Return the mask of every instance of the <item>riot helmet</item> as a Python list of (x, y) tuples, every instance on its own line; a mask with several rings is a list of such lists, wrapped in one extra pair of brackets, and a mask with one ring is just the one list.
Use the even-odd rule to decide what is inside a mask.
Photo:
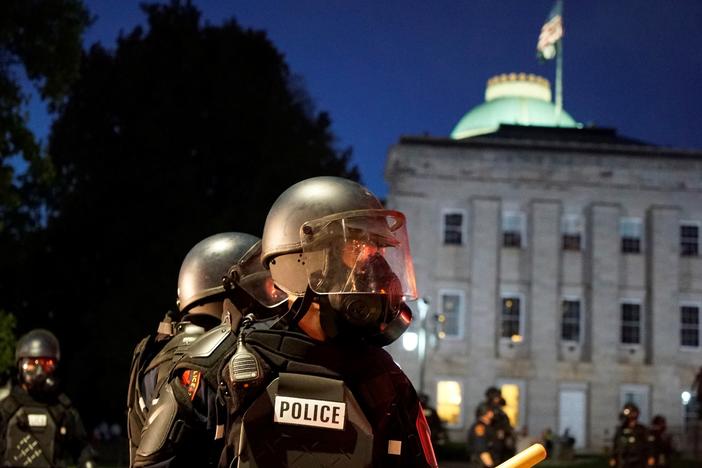
[[(191, 315), (204, 315), (220, 319), (223, 311), (223, 300), (233, 299), (230, 292), (234, 283), (242, 282), (242, 278), (246, 277), (245, 285), (263, 305), (275, 305), (285, 300), (284, 294), (273, 288), (270, 273), (264, 270), (260, 262), (260, 240), (256, 237), (248, 234), (235, 232), (225, 232), (208, 237), (195, 245), (187, 254), (180, 269), (178, 281), (178, 306), (181, 313)], [(233, 307), (239, 307), (241, 302), (235, 299)], [(234, 271), (238, 272), (236, 278), (230, 277)]]
[(53, 333), (44, 329), (35, 329), (22, 336), (18, 341), (16, 346), (15, 359), (18, 369), (20, 383), (31, 391), (44, 392), (53, 390), (57, 384), (56, 370), (60, 359), (60, 349), (58, 340)]
[(620, 419), (625, 422), (637, 421), (640, 413), (639, 409), (637, 405), (631, 402), (624, 405), (620, 414)]
[[(411, 313), (404, 301), (417, 298), (415, 280), (404, 215), (397, 211), (384, 209), (379, 201), (368, 189), (353, 181), (336, 177), (315, 177), (295, 184), (278, 197), (267, 217), (263, 233), (261, 259), (265, 267), (269, 268), (275, 285), (291, 296), (299, 298), (313, 296), (319, 301), (321, 309), (334, 311), (332, 320), (367, 337), (377, 337), (383, 345), (393, 341), (406, 329), (411, 320)], [(322, 314), (322, 319), (330, 320), (330, 314)]]
[(494, 412), (492, 407), (485, 402), (479, 404), (476, 408), (475, 415), (476, 419), (480, 420), (484, 418), (490, 421), (494, 418)]

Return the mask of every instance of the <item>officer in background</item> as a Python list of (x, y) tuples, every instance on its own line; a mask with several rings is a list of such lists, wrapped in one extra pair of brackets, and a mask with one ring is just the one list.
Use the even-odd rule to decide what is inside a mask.
[(475, 468), (490, 468), (496, 465), (495, 448), (496, 436), (493, 428), (494, 414), (492, 407), (485, 403), (478, 404), (475, 414), (476, 420), (470, 428), (468, 434), (468, 448), (470, 459), (470, 465)]
[(649, 440), (652, 446), (652, 453), (656, 467), (667, 468), (671, 466), (671, 459), (674, 453), (674, 447), (671, 434), (667, 432), (667, 422), (665, 417), (661, 415), (656, 415), (652, 420), (649, 432)]
[(499, 464), (513, 456), (516, 452), (516, 436), (510, 422), (509, 418), (503, 409), (506, 403), (499, 389), (495, 387), (489, 387), (485, 393), (485, 404), (491, 408), (494, 414), (491, 425), (495, 438), (493, 448), (493, 453), (495, 457), (495, 463)]
[(94, 452), (88, 443), (87, 436), (80, 417), (67, 396), (58, 390), (57, 369), (60, 359), (60, 351), (58, 339), (49, 330), (35, 329), (20, 338), (17, 344), (15, 358), (18, 369), (17, 382), (13, 383), (9, 395), (0, 402), (0, 458), (2, 467), (63, 467), (75, 463), (82, 468), (94, 467)]
[(638, 423), (639, 411), (638, 407), (632, 403), (628, 403), (624, 405), (620, 417), (621, 424), (617, 429), (614, 438), (612, 456), (609, 462), (610, 466), (614, 466), (624, 468), (641, 468), (654, 466), (655, 462), (646, 427)]
[[(215, 463), (221, 450), (221, 439), (215, 442), (216, 424), (216, 385), (201, 384), (204, 376), (201, 370), (182, 372), (174, 382), (171, 375), (176, 364), (193, 344), (208, 331), (217, 328), (218, 336), (225, 336), (230, 327), (222, 324), (223, 312), (229, 317), (237, 311), (234, 298), (228, 294), (222, 281), (229, 271), (260, 239), (244, 233), (228, 232), (211, 236), (196, 244), (187, 254), (181, 266), (178, 279), (178, 314), (169, 314), (160, 324), (156, 334), (148, 336), (141, 341), (134, 351), (128, 394), (128, 417), (131, 466), (151, 466), (157, 463), (161, 466), (187, 466), (189, 462), (199, 466), (207, 466)], [(199, 451), (193, 451), (191, 444), (197, 444)]]
[(352, 181), (335, 177), (317, 177), (297, 183), (280, 195), (268, 214), (263, 233), (261, 258), (276, 287), (289, 295), (289, 310), (273, 323), (242, 322), (235, 352), (223, 369), (222, 380), (227, 386), (228, 413), (227, 444), (220, 463), (224, 466), (326, 466), (345, 467), (390, 466), (436, 466), (428, 426), (413, 386), (382, 346), (393, 342), (411, 323), (411, 312), (403, 299), (416, 297), (413, 267), (410, 256), (404, 214), (384, 209), (372, 192)]
[(435, 408), (430, 405), (429, 395), (420, 392), (419, 399), (431, 433), (432, 446), (435, 448), (446, 441), (447, 437), (444, 423), (439, 416)]

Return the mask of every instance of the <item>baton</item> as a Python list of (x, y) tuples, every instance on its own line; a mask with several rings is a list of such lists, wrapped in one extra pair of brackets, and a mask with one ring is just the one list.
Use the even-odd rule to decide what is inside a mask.
[(496, 468), (530, 468), (545, 459), (547, 455), (545, 448), (540, 444), (536, 443), (497, 466)]

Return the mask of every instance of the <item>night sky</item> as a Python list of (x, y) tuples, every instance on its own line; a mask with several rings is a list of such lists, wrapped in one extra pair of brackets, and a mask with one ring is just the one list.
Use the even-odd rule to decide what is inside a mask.
[[(241, 1), (201, 0), (193, 2), (203, 11), (203, 20), (216, 24), (233, 15), (242, 26), (266, 30), (277, 48), (284, 54), (293, 72), (301, 77), (319, 110), (329, 111), (340, 147), (352, 146), (364, 182), (381, 197), (388, 191), (382, 175), (387, 149), (403, 135), (447, 136), (464, 113), (484, 100), (485, 81), (493, 75), (508, 72), (539, 73), (553, 82), (555, 61), (540, 65), (535, 58), (535, 40), (554, 1), (548, 0), (378, 1), (302, 0), (286, 1), (248, 0)], [(621, 134), (655, 144), (688, 148), (702, 148), (702, 131), (698, 130), (702, 109), (702, 0), (566, 0), (564, 8), (564, 108), (579, 122), (617, 128)], [(112, 48), (118, 35), (145, 21), (137, 0), (86, 0), (87, 6), (97, 18), (85, 37), (86, 46), (98, 41)], [(29, 108), (32, 126), (45, 142), (51, 118), (35, 102)]]

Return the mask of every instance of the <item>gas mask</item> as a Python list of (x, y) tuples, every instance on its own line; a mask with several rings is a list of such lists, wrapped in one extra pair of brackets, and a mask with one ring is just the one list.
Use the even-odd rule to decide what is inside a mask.
[(56, 388), (57, 382), (55, 375), (57, 363), (56, 359), (47, 357), (26, 357), (20, 359), (18, 364), (19, 368), (19, 375), (20, 381), (27, 389), (33, 393), (47, 393)]
[(408, 327), (411, 320), (411, 313), (404, 300), (416, 298), (414, 273), (407, 240), (404, 217), (401, 213), (389, 210), (360, 210), (332, 215), (305, 223), (301, 229), (301, 235), (303, 254), (300, 261), (305, 267), (308, 277), (309, 289), (319, 297), (322, 326), (330, 336), (349, 333), (362, 336), (383, 345), (393, 341)]

